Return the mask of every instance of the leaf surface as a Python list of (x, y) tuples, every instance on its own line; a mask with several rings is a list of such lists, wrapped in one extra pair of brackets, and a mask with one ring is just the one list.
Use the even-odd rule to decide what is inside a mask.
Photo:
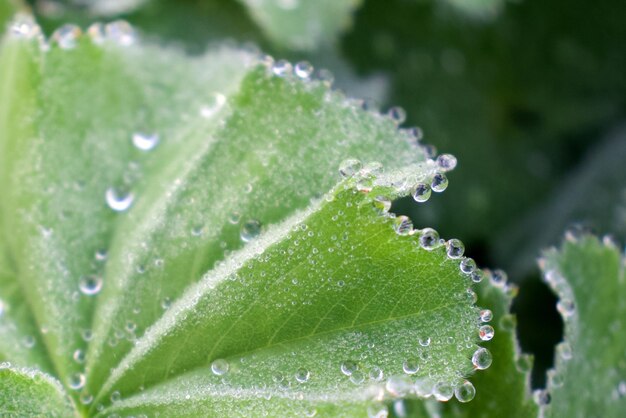
[(555, 368), (548, 372), (548, 383), (547, 392), (538, 392), (536, 396), (541, 403), (544, 416), (561, 417), (620, 416), (626, 407), (626, 342), (624, 330), (626, 326), (626, 284), (624, 255), (616, 245), (610, 241), (601, 242), (597, 237), (589, 235), (576, 236), (569, 234), (559, 250), (553, 249), (546, 252), (541, 263), (545, 279), (559, 297), (557, 308), (565, 322), (564, 341), (557, 346), (555, 354)]

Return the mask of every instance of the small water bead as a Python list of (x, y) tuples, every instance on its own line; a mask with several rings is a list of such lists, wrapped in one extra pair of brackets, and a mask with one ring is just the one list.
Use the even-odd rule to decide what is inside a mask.
[(446, 243), (447, 251), (447, 256), (452, 259), (457, 259), (463, 256), (464, 250), (465, 250), (464, 245), (460, 240), (456, 239), (451, 239)]
[(36, 339), (32, 336), (31, 337), (30, 335), (23, 338), (23, 345), (28, 349), (32, 348), (34, 347), (36, 343)]
[(489, 325), (484, 325), (479, 328), (479, 338), (483, 341), (487, 341), (491, 340), (494, 336), (495, 332), (493, 327)]
[(449, 183), (447, 178), (444, 174), (440, 173), (436, 173), (433, 177), (431, 181), (431, 189), (435, 192), (439, 193), (445, 191), (448, 186)]
[(457, 161), (456, 157), (450, 154), (442, 154), (437, 157), (436, 162), (436, 163), (438, 167), (441, 171), (446, 172), (453, 170), (456, 166), (457, 165)]
[(347, 376), (351, 376), (354, 372), (358, 370), (358, 366), (356, 362), (348, 360), (346, 361), (345, 361), (341, 364), (340, 369), (343, 374)]
[(540, 406), (544, 406), (549, 404), (551, 400), (551, 396), (547, 390), (538, 389), (533, 392), (533, 398), (536, 404)]
[(153, 149), (159, 143), (159, 138), (158, 134), (153, 134), (155, 133), (149, 134), (150, 133), (137, 132), (132, 135), (132, 142), (135, 147), (140, 150), (144, 151), (148, 151)]
[(547, 375), (548, 387), (553, 388), (557, 388), (563, 386), (564, 382), (564, 379), (562, 375), (554, 369), (551, 369), (547, 371)]
[(399, 125), (405, 122), (406, 120), (406, 112), (402, 107), (398, 106), (393, 106), (395, 107), (390, 108), (388, 112), (388, 116), (397, 124)]
[(342, 161), (339, 167), (339, 172), (342, 177), (347, 178), (353, 177), (362, 167), (361, 161), (354, 159), (347, 159)]
[(455, 389), (454, 394), (458, 401), (462, 403), (466, 403), (474, 399), (476, 394), (476, 390), (473, 384), (469, 381), (465, 380), (462, 384)]
[(214, 93), (209, 97), (209, 101), (200, 108), (200, 115), (205, 118), (211, 118), (221, 110), (225, 104), (227, 100), (225, 95), (220, 93)]
[(85, 353), (83, 350), (79, 349), (75, 350), (72, 357), (76, 363), (80, 364), (84, 363), (85, 359)]
[(472, 357), (472, 362), (475, 367), (480, 370), (487, 369), (492, 363), (492, 356), (490, 352), (485, 348), (478, 348), (474, 353)]
[(110, 396), (110, 400), (112, 403), (116, 403), (120, 401), (121, 399), (121, 395), (119, 391), (114, 391)]
[(0, 318), (2, 317), (4, 313), (6, 308), (5, 309), (5, 304), (1, 299), (0, 301)]
[(240, 237), (243, 242), (248, 242), (260, 235), (262, 227), (260, 222), (257, 220), (251, 219), (253, 220), (249, 220), (243, 224), (240, 233)]
[(467, 289), (466, 290), (466, 299), (470, 304), (474, 304), (477, 302), (478, 298), (477, 294), (470, 288), (469, 288)]
[(370, 418), (387, 418), (389, 414), (388, 407), (383, 404), (375, 404), (377, 405), (372, 405), (368, 406), (367, 411), (367, 417)]
[(82, 34), (81, 30), (78, 26), (70, 24), (65, 24), (56, 30), (52, 35), (52, 40), (58, 44), (60, 48), (65, 49), (71, 49), (76, 48), (77, 40)]
[(35, 23), (31, 16), (25, 15), (18, 15), (16, 20), (11, 24), (10, 31), (13, 36), (20, 38), (31, 39), (37, 37), (41, 35), (41, 30), (40, 26)]
[(417, 379), (414, 384), (414, 390), (417, 396), (424, 398), (427, 398), (433, 395), (433, 391), (435, 385), (432, 379), (428, 377), (423, 377)]
[(419, 337), (418, 342), (420, 346), (425, 347), (429, 346), (431, 342), (431, 338), (429, 337), (425, 338), (420, 338)]
[(129, 46), (135, 43), (137, 37), (135, 31), (129, 23), (125, 21), (119, 20), (105, 25), (105, 34), (107, 39), (117, 43), (123, 46)]
[(304, 383), (308, 381), (310, 377), (310, 373), (307, 369), (301, 368), (302, 369), (298, 369), (295, 375), (296, 380), (300, 383)]
[(79, 398), (82, 405), (90, 405), (93, 400), (93, 396), (90, 394), (86, 392), (83, 393), (82, 392)]
[(406, 216), (402, 215), (393, 219), (393, 227), (395, 231), (398, 235), (407, 235), (411, 233), (413, 229), (412, 221)]
[(75, 390), (79, 390), (84, 387), (85, 383), (85, 378), (84, 374), (80, 373), (73, 373), (75, 374), (71, 375), (68, 381), (68, 385), (70, 389)]
[(294, 70), (295, 74), (298, 78), (305, 79), (309, 79), (313, 73), (314, 69), (312, 65), (307, 61), (299, 61), (295, 66)]
[(410, 393), (413, 387), (412, 383), (408, 376), (404, 375), (400, 376), (396, 375), (389, 378), (386, 383), (385, 388), (389, 394), (393, 397), (403, 397)]
[(104, 26), (101, 22), (97, 22), (92, 24), (87, 28), (86, 33), (90, 39), (94, 44), (102, 44), (105, 39), (105, 33)]
[(98, 294), (102, 288), (103, 281), (101, 277), (93, 275), (88, 275), (86, 276), (82, 276), (79, 281), (79, 289), (84, 295), (91, 296)]
[(490, 322), (493, 318), (493, 314), (491, 310), (487, 309), (484, 309), (479, 312), (479, 317), (481, 322), (485, 323)]
[(275, 62), (272, 68), (272, 70), (273, 74), (280, 77), (284, 77), (289, 75), (292, 71), (292, 65), (286, 60), (280, 60), (276, 62)]
[(384, 378), (384, 374), (383, 370), (378, 367), (375, 367), (370, 370), (369, 374), (369, 378), (374, 381), (380, 381)]
[(384, 196), (377, 196), (374, 201), (374, 206), (379, 213), (384, 214), (388, 212), (390, 210), (392, 203), (390, 199)]
[(420, 231), (419, 242), (421, 247), (426, 250), (432, 250), (439, 246), (439, 236), (438, 232), (433, 229), (429, 228), (425, 228)]
[(620, 397), (626, 397), (626, 381), (620, 381), (618, 384), (617, 388), (617, 392)]
[(95, 251), (95, 260), (101, 262), (105, 261), (107, 258), (108, 254), (107, 250), (103, 249), (102, 249)]
[(413, 197), (415, 201), (421, 203), (426, 201), (430, 198), (431, 194), (431, 190), (430, 186), (424, 183), (419, 183), (416, 187), (413, 193)]
[(349, 379), (353, 384), (358, 385), (362, 384), (365, 380), (365, 376), (362, 372), (357, 370), (358, 371), (355, 371), (351, 374)]
[(223, 375), (227, 373), (229, 369), (229, 364), (226, 360), (222, 359), (217, 359), (212, 362), (211, 366), (211, 370), (213, 374), (219, 376)]
[(507, 280), (507, 275), (503, 270), (497, 269), (492, 272), (490, 276), (490, 280), (492, 284), (498, 287), (502, 287), (506, 284)]
[(112, 187), (106, 190), (105, 199), (107, 204), (111, 209), (115, 211), (122, 212), (128, 210), (131, 206), (134, 200), (134, 194), (130, 192), (121, 190), (114, 187)]
[(471, 280), (476, 283), (480, 283), (484, 278), (485, 277), (485, 273), (480, 269), (475, 269), (470, 275)]
[(419, 364), (414, 360), (405, 360), (403, 363), (403, 369), (404, 373), (411, 375), (417, 373), (419, 370)]
[(90, 329), (86, 329), (81, 332), (81, 336), (84, 341), (87, 342), (91, 341), (92, 337), (93, 339), (93, 334), (91, 330)]
[(571, 360), (573, 355), (571, 345), (566, 342), (562, 342), (557, 345), (556, 350), (561, 359), (566, 361)]
[(455, 393), (455, 389), (451, 384), (444, 382), (440, 382), (435, 385), (432, 392), (435, 399), (441, 402), (445, 402), (450, 400)]
[(559, 313), (565, 318), (571, 317), (576, 311), (575, 303), (571, 299), (565, 298), (563, 298), (557, 302), (556, 307)]
[(328, 87), (332, 86), (333, 83), (335, 79), (334, 75), (330, 70), (323, 68), (317, 72), (317, 77), (322, 83)]
[(476, 264), (474, 260), (466, 257), (460, 262), (459, 266), (461, 271), (466, 274), (471, 274), (476, 268)]

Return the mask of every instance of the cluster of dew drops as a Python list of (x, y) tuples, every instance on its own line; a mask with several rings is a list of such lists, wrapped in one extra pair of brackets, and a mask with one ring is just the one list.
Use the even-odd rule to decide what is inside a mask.
[[(477, 283), (488, 277), (493, 284), (501, 287), (506, 286), (506, 275), (500, 270), (492, 271), (478, 269), (473, 259), (463, 256), (464, 244), (455, 238), (445, 241), (431, 227), (415, 231), (409, 217), (390, 214), (391, 200), (379, 195), (374, 201), (375, 209), (393, 219), (393, 227), (398, 235), (417, 235), (421, 249), (431, 250), (445, 244), (447, 257), (459, 261), (459, 269)], [(446, 382), (434, 383), (427, 379), (412, 381), (407, 378), (419, 371), (419, 365), (408, 360), (403, 363), (404, 376), (392, 376), (387, 379), (384, 389), (393, 397), (403, 397), (411, 393), (426, 398), (431, 396), (440, 401), (449, 401), (454, 395), (460, 402), (468, 402), (474, 398), (476, 390), (470, 381), (464, 380), (457, 386)], [(271, 75), (279, 77), (294, 77), (305, 82), (315, 80), (330, 87), (333, 82), (333, 74), (323, 68), (316, 72), (310, 63), (303, 61), (293, 65), (285, 60), (274, 61), (270, 56), (260, 56), (259, 61), (266, 65)], [(457, 162), (455, 156), (443, 154), (435, 158), (435, 169), (431, 177), (414, 185), (412, 195), (415, 201), (420, 203), (427, 202), (432, 192), (441, 193), (448, 187), (448, 180), (445, 173), (455, 168)], [(123, 46), (135, 44), (136, 35), (132, 27), (123, 20), (107, 24), (95, 23), (86, 30), (86, 34), (96, 45), (111, 41)], [(380, 163), (363, 164), (356, 159), (347, 159), (339, 166), (339, 174), (344, 177), (359, 177), (358, 188), (367, 192), (371, 187), (371, 179), (383, 170)], [(115, 212), (126, 212), (133, 204), (136, 195), (128, 189), (111, 186), (105, 192), (104, 199), (108, 207)], [(32, 20), (23, 19), (13, 23), (11, 32), (14, 36), (38, 40), (43, 51), (50, 48), (39, 27)], [(63, 49), (73, 49), (83, 33), (76, 25), (64, 25), (53, 33), (51, 40)], [(143, 152), (148, 152), (156, 148), (160, 141), (160, 136), (153, 132), (135, 132), (128, 139), (136, 149)], [(88, 297), (96, 295), (102, 290), (103, 282), (99, 275), (85, 275), (79, 279), (79, 291)], [(224, 94), (214, 93), (207, 104), (199, 109), (200, 116), (211, 119), (227, 102)], [(356, 384), (362, 384), (366, 378), (356, 362), (345, 360), (337, 370)], [(479, 339), (483, 341), (490, 341), (494, 335), (493, 326), (486, 324), (492, 320), (492, 311), (485, 309), (480, 311)], [(242, 223), (240, 237), (243, 242), (249, 242), (261, 233), (263, 225), (257, 220), (252, 219)], [(492, 357), (488, 349), (480, 347), (474, 353), (471, 360), (476, 370), (484, 370), (492, 364)], [(230, 368), (228, 361), (223, 359), (215, 359), (209, 368), (215, 376), (222, 376), (228, 373)], [(69, 377), (68, 386), (74, 390), (80, 390), (86, 385), (84, 373), (76, 373)], [(399, 107), (392, 107), (387, 114), (398, 126), (406, 119), (405, 111)], [(298, 369), (294, 375), (297, 382), (306, 383), (311, 375), (310, 370)], [(368, 374), (369, 379), (378, 382), (383, 380), (384, 371), (375, 367)], [(386, 405), (368, 411), (370, 416), (387, 416)], [(77, 349), (72, 356), (75, 362), (82, 364), (85, 360), (84, 350)], [(420, 128), (414, 128), (408, 132), (418, 142), (422, 136)], [(80, 399), (83, 404), (89, 404), (94, 399), (90, 394), (82, 393)], [(103, 262), (107, 256), (105, 249), (95, 253), (96, 261)], [(236, 224), (240, 223), (240, 215), (234, 212), (229, 218), (229, 223)], [(374, 105), (368, 101), (360, 101), (361, 108), (374, 111)], [(434, 157), (434, 147), (421, 146), (429, 157)], [(472, 303), (476, 303), (476, 294), (468, 288), (468, 298)], [(111, 402), (117, 402), (121, 398), (119, 392), (111, 394)], [(91, 338), (91, 331), (84, 330), (83, 339), (88, 342)], [(201, 229), (193, 229), (192, 235), (201, 235)], [(0, 317), (5, 309), (4, 304), (0, 301)]]

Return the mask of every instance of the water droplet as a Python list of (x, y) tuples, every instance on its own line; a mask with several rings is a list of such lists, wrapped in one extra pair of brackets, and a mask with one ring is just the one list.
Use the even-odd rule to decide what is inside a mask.
[(494, 329), (492, 326), (488, 325), (484, 325), (479, 328), (479, 336), (482, 341), (488, 341), (492, 339), (495, 333)]
[(434, 383), (431, 378), (427, 377), (423, 377), (417, 379), (414, 384), (414, 388), (415, 392), (419, 397), (426, 398), (432, 396), (434, 388)]
[(84, 363), (85, 359), (85, 354), (83, 350), (79, 349), (75, 350), (72, 357), (76, 363), (80, 364)]
[(84, 295), (91, 296), (95, 295), (99, 293), (102, 287), (103, 281), (101, 277), (93, 275), (89, 275), (85, 276), (82, 276), (79, 281), (79, 289)]
[(492, 356), (490, 352), (485, 348), (478, 348), (474, 353), (472, 357), (472, 362), (475, 367), (480, 370), (487, 369), (491, 365), (492, 361)]
[(388, 116), (398, 125), (399, 125), (405, 122), (406, 118), (406, 112), (403, 108), (399, 106), (395, 106), (395, 107), (390, 108), (388, 112)]
[(78, 390), (85, 386), (85, 378), (84, 374), (80, 373), (74, 373), (69, 377), (68, 384), (69, 388), (73, 390)]
[(369, 375), (370, 380), (379, 381), (383, 380), (384, 374), (383, 370), (378, 367), (374, 367), (370, 370)]
[(533, 398), (536, 404), (540, 406), (544, 406), (549, 404), (551, 400), (551, 397), (547, 390), (543, 390), (539, 389), (533, 392)]
[(116, 403), (120, 401), (121, 399), (121, 395), (119, 391), (115, 391), (110, 395), (110, 399), (112, 403)]
[(27, 15), (18, 15), (17, 18), (11, 25), (10, 31), (12, 35), (19, 38), (30, 39), (41, 36), (41, 30), (40, 26), (36, 24), (31, 16)]
[(374, 404), (376, 405), (372, 405), (368, 406), (367, 411), (367, 417), (370, 418), (387, 418), (389, 414), (387, 407), (383, 404)]
[(571, 359), (573, 355), (571, 345), (566, 342), (562, 342), (557, 345), (556, 350), (558, 354), (563, 360), (567, 361)]
[(226, 360), (222, 359), (217, 359), (212, 362), (211, 366), (211, 370), (213, 374), (219, 376), (223, 375), (227, 373), (229, 369), (229, 364)]
[(311, 76), (314, 70), (313, 66), (307, 61), (299, 61), (295, 66), (295, 75), (300, 78), (303, 79), (309, 79)]
[(413, 385), (411, 381), (408, 376), (404, 375), (400, 376), (396, 375), (397, 376), (391, 376), (387, 381), (385, 387), (388, 393), (393, 397), (403, 397), (407, 395), (411, 390)]
[(95, 252), (95, 260), (101, 262), (106, 260), (108, 255), (107, 250), (103, 249), (101, 249)]
[(23, 345), (28, 349), (33, 348), (35, 345), (36, 341), (34, 337), (29, 335), (30, 336), (25, 336), (23, 340)]
[(470, 381), (465, 380), (462, 384), (455, 389), (454, 394), (458, 401), (462, 403), (466, 403), (474, 399), (476, 392), (474, 385)]
[(52, 40), (58, 44), (60, 48), (65, 49), (73, 49), (76, 45), (77, 40), (82, 34), (81, 30), (78, 26), (70, 24), (65, 24), (53, 32), (52, 36)]
[(460, 240), (456, 239), (450, 239), (446, 244), (448, 257), (452, 259), (457, 259), (463, 256), (464, 250), (465, 250), (464, 245)]
[(419, 338), (418, 341), (420, 346), (425, 347), (429, 346), (431, 342), (431, 338), (429, 337), (425, 338)]
[(476, 283), (480, 283), (484, 278), (485, 277), (485, 273), (481, 270), (480, 269), (476, 269), (471, 273), (470, 277), (472, 281)]
[(161, 305), (162, 309), (166, 310), (170, 308), (171, 304), (171, 300), (169, 297), (166, 297), (161, 301)]
[(307, 369), (301, 368), (302, 369), (298, 369), (295, 375), (296, 380), (300, 383), (304, 383), (308, 381), (310, 377), (310, 373)]
[(436, 400), (444, 402), (450, 400), (454, 394), (455, 391), (453, 386), (451, 384), (444, 382), (440, 382), (435, 385), (433, 389), (433, 395)]
[(476, 268), (476, 264), (474, 260), (470, 258), (466, 257), (460, 262), (459, 266), (461, 271), (466, 274), (471, 274)]
[(432, 250), (439, 246), (439, 236), (438, 232), (433, 229), (429, 228), (425, 228), (420, 231), (419, 242), (421, 247), (426, 250)]
[(132, 45), (136, 40), (136, 34), (134, 30), (130, 24), (126, 21), (118, 20), (105, 25), (105, 30), (106, 38), (111, 41), (118, 43), (119, 45), (126, 46)]
[(104, 25), (99, 22), (91, 24), (88, 28), (86, 32), (89, 37), (94, 44), (103, 44), (105, 37), (104, 29)]
[(395, 231), (398, 235), (407, 235), (412, 232), (413, 228), (412, 221), (406, 216), (402, 215), (393, 219), (393, 227)]
[(617, 388), (617, 392), (620, 397), (626, 397), (626, 381), (620, 381), (618, 384)]
[(318, 71), (317, 76), (317, 77), (322, 83), (328, 87), (332, 86), (332, 85), (334, 81), (334, 76), (333, 74), (330, 70), (323, 68)]
[(445, 191), (448, 186), (448, 180), (444, 173), (436, 173), (433, 177), (431, 183), (431, 189), (435, 192), (439, 193)]
[(547, 373), (548, 387), (553, 388), (557, 388), (563, 386), (564, 382), (563, 376), (555, 370), (551, 369), (547, 371)]
[(403, 371), (407, 374), (411, 375), (416, 373), (419, 371), (419, 367), (418, 363), (414, 360), (405, 360), (403, 363)]
[(213, 93), (210, 97), (208, 102), (200, 108), (200, 115), (205, 118), (211, 118), (220, 111), (226, 102), (226, 96), (220, 93)]
[(0, 301), (0, 318), (2, 317), (4, 313), (6, 308), (5, 309), (5, 304), (1, 299)]
[(571, 317), (576, 311), (575, 304), (573, 300), (563, 297), (562, 299), (558, 301), (556, 307), (563, 317), (566, 318)]
[(417, 184), (417, 185), (413, 194), (413, 197), (416, 202), (424, 202), (426, 201), (430, 198), (431, 194), (431, 189), (429, 185), (422, 183)]
[(457, 158), (450, 154), (442, 154), (437, 157), (436, 162), (437, 165), (442, 172), (447, 172), (452, 170), (456, 167), (457, 163)]
[(261, 232), (262, 227), (260, 222), (253, 219), (248, 221), (243, 224), (240, 233), (240, 237), (243, 242), (248, 242), (257, 237)]
[(277, 76), (282, 77), (284, 77), (292, 73), (292, 67), (290, 63), (286, 60), (280, 60), (276, 62), (275, 62), (272, 68), (272, 72)]
[(93, 396), (90, 394), (86, 392), (83, 393), (82, 392), (79, 398), (82, 405), (90, 405), (93, 400)]
[(498, 287), (502, 287), (506, 284), (507, 280), (507, 275), (503, 270), (497, 269), (492, 272), (490, 276), (490, 280), (493, 285)]
[(480, 321), (484, 323), (489, 322), (492, 320), (493, 316), (493, 314), (491, 310), (487, 309), (484, 309), (480, 311), (479, 314)]
[(126, 192), (113, 187), (106, 190), (105, 199), (107, 204), (112, 210), (121, 212), (128, 210), (131, 206), (133, 202), (134, 198), (134, 194), (130, 192)]
[(358, 370), (358, 364), (353, 361), (348, 360), (346, 361), (345, 361), (341, 364), (340, 369), (343, 374), (347, 376), (351, 376), (354, 372)]
[(390, 209), (392, 203), (390, 199), (384, 196), (377, 196), (374, 201), (374, 206), (379, 213), (383, 214), (387, 213)]
[(93, 336), (92, 332), (90, 329), (86, 329), (81, 332), (82, 339), (86, 342), (92, 341), (91, 340)]
[(159, 142), (159, 138), (158, 134), (149, 134), (141, 132), (137, 132), (132, 135), (132, 142), (135, 147), (140, 150), (144, 151), (148, 151), (153, 149)]
[(354, 176), (362, 167), (362, 163), (356, 159), (347, 159), (342, 161), (339, 167), (339, 172), (342, 177), (347, 178)]
[(356, 370), (350, 375), (350, 380), (353, 384), (358, 385), (362, 384), (364, 382), (365, 378), (364, 374), (360, 371)]

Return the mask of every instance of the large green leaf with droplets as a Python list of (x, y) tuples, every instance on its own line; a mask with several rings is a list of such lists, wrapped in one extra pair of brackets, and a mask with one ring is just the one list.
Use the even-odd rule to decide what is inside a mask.
[(626, 316), (626, 293), (625, 260), (622, 252), (609, 238), (601, 242), (596, 236), (584, 235), (579, 236), (569, 233), (560, 249), (546, 251), (541, 262), (544, 278), (559, 297), (557, 307), (563, 318), (565, 325), (564, 339), (555, 349), (555, 369), (549, 371), (547, 392), (537, 392), (537, 397), (542, 406), (544, 416), (589, 417), (593, 416), (614, 417), (621, 416), (626, 407), (626, 341), (624, 332)]
[(31, 416), (68, 417), (75, 416), (72, 405), (60, 382), (36, 369), (17, 368), (3, 362), (0, 366), (0, 416)]
[[(62, 27), (47, 44), (33, 23), (23, 19), (4, 39), (0, 53), (0, 176), (3, 198), (0, 204), (3, 261), (1, 298), (7, 301), (1, 330), (9, 343), (0, 346), (2, 359), (47, 370), (62, 382), (83, 415), (114, 411), (200, 415), (252, 408), (279, 415), (313, 408), (321, 414), (382, 409), (386, 397), (414, 396), (413, 381), (425, 376), (444, 399), (477, 368), (489, 366), (489, 353), (478, 349), (478, 315), (469, 274), (474, 266), (455, 253), (455, 242), (445, 246), (432, 230), (413, 231), (407, 219), (388, 214), (390, 200), (421, 190), (424, 201), (432, 181), (440, 189), (446, 167), (426, 157), (409, 132), (397, 129), (397, 119), (370, 112), (310, 76), (310, 68), (260, 58), (230, 47), (215, 47), (202, 57), (191, 58), (177, 51), (139, 43), (126, 24), (94, 25), (84, 37), (76, 27)], [(24, 351), (13, 348), (25, 337), (29, 337)]]

